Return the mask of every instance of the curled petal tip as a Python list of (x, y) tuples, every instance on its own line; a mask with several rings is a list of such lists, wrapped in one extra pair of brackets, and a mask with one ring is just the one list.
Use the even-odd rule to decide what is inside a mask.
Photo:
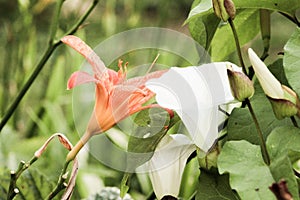
[(78, 72), (74, 72), (70, 77), (67, 84), (67, 89), (69, 90), (75, 87), (75, 86), (90, 82), (96, 82), (96, 79), (92, 76), (89, 74), (85, 72), (77, 71)]

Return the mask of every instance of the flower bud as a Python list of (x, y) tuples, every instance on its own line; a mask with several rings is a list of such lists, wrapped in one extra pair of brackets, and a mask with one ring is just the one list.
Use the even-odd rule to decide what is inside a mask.
[(268, 69), (266, 65), (259, 58), (252, 49), (249, 48), (248, 50), (250, 62), (251, 62), (258, 80), (260, 84), (266, 95), (270, 101), (275, 115), (277, 119), (282, 119), (286, 117), (290, 117), (296, 115), (300, 118), (300, 106), (299, 99), (296, 93), (292, 90), (286, 86), (282, 85), (273, 75)]
[(197, 154), (198, 162), (200, 166), (200, 167), (205, 169), (210, 170), (212, 167), (217, 168), (217, 160), (218, 156), (220, 153), (220, 147), (217, 145), (207, 153), (204, 152), (198, 148), (197, 149)]
[(300, 105), (299, 100), (297, 95), (294, 91), (287, 87), (283, 85), (282, 86), (282, 90), (283, 88), (285, 98), (283, 99), (277, 99), (267, 96), (268, 98), (271, 103), (273, 111), (277, 119), (282, 119), (286, 117), (290, 117), (296, 115), (299, 117), (300, 117)]
[(224, 6), (227, 13), (233, 21), (234, 17), (235, 18), (236, 11), (235, 6), (232, 0), (224, 0)]
[(234, 19), (236, 11), (234, 4), (232, 1), (233, 0), (213, 0), (213, 5), (214, 11), (217, 16), (218, 17), (224, 21), (227, 21), (229, 18)]
[(251, 98), (253, 96), (254, 92), (254, 88), (253, 83), (244, 73), (236, 71), (234, 71), (229, 67), (227, 70), (228, 77), (231, 89), (231, 91), (234, 97), (239, 101), (243, 101), (247, 98)]

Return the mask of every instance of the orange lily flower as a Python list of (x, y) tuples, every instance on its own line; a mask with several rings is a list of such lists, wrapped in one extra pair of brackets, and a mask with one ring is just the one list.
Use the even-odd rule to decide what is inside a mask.
[(62, 42), (68, 45), (78, 52), (83, 55), (92, 67), (95, 76), (93, 76), (85, 72), (79, 71), (73, 73), (68, 81), (68, 90), (78, 85), (89, 82), (93, 82), (96, 84), (95, 97), (95, 105), (94, 110), (89, 122), (85, 133), (81, 139), (70, 152), (67, 157), (67, 161), (72, 161), (79, 151), (89, 139), (93, 135), (101, 133), (109, 129), (123, 119), (139, 111), (152, 107), (159, 106), (156, 104), (152, 104), (145, 106), (142, 105), (155, 95), (152, 91), (145, 87), (145, 83), (150, 79), (159, 77), (168, 70), (157, 71), (146, 75), (126, 80), (126, 67), (128, 63), (122, 66), (122, 61), (119, 60), (119, 72), (106, 68), (103, 62), (91, 48), (79, 38), (75, 36), (70, 35), (62, 38)]

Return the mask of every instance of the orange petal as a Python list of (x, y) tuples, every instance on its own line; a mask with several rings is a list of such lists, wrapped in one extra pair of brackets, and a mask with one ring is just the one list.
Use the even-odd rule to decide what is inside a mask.
[(85, 72), (77, 71), (78, 72), (74, 72), (70, 77), (67, 84), (67, 88), (68, 90), (71, 89), (76, 86), (79, 85), (90, 82), (95, 82), (97, 81), (94, 77), (89, 74)]
[(128, 80), (123, 84), (128, 85), (139, 88), (143, 87), (148, 80), (154, 78), (158, 78), (163, 74), (167, 72), (169, 70), (159, 70), (161, 71), (157, 71), (147, 74), (148, 75), (132, 78)]
[(107, 68), (106, 68), (104, 63), (103, 62), (93, 50), (83, 41), (79, 38), (75, 36), (71, 35), (69, 35), (64, 37), (60, 40), (64, 43), (68, 45), (85, 57), (89, 63), (90, 63), (93, 69), (95, 74), (99, 77), (100, 77), (104, 74), (102, 73), (106, 73)]

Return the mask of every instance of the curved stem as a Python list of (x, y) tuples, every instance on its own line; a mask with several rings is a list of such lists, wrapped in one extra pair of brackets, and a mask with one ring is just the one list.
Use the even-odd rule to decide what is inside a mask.
[(270, 165), (270, 158), (267, 150), (265, 141), (261, 130), (257, 119), (251, 104), (248, 98), (247, 100), (246, 98), (245, 102), (248, 107), (249, 110), (253, 119), (255, 126), (256, 127), (260, 142), (260, 144), (261, 148), (264, 161), (267, 165)]
[(238, 37), (237, 32), (232, 19), (230, 18), (229, 17), (228, 21), (230, 25), (231, 29), (232, 30), (235, 41), (237, 51), (240, 63), (244, 73), (247, 75), (246, 67), (245, 66), (242, 56), (241, 49)]
[(288, 19), (299, 27), (300, 27), (300, 23), (295, 15), (294, 16), (281, 12), (279, 12), (279, 13)]
[(66, 162), (70, 162), (70, 161), (74, 160), (74, 159), (78, 153), (82, 148), (88, 141), (91, 137), (93, 135), (87, 132), (85, 132), (85, 133), (82, 137), (72, 149), (68, 154), (66, 158)]
[[(56, 41), (54, 41), (57, 30), (57, 26), (62, 4), (64, 0), (60, 0), (57, 5), (52, 26), (51, 27), (49, 40), (49, 44), (46, 50), (41, 59), (35, 67), (34, 71), (32, 73), (27, 81), (20, 91), (17, 96), (9, 107), (5, 114), (0, 123), (0, 133), (3, 128), (6, 124), (15, 111), (21, 101), (41, 71), (52, 54), (57, 47), (62, 43), (60, 40)], [(91, 12), (95, 7), (99, 1), (100, 0), (94, 0), (92, 4), (86, 12), (74, 25), (69, 31), (67, 31), (65, 35), (67, 35), (72, 34), (76, 32), (80, 26), (90, 14)]]

